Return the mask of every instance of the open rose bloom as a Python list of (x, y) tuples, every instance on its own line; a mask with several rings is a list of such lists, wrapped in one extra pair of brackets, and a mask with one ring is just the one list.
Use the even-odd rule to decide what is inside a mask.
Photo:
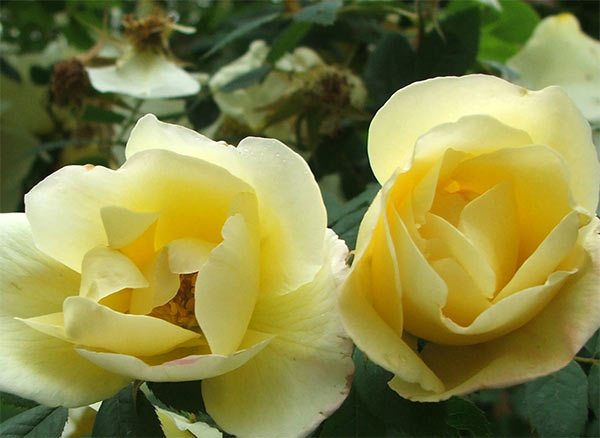
[(241, 436), (300, 436), (308, 433), (341, 404), (348, 391), (348, 376), (352, 374), (351, 346), (335, 313), (335, 288), (346, 273), (344, 260), (348, 249), (326, 226), (326, 213), (317, 184), (304, 160), (276, 140), (248, 138), (235, 147), (213, 141), (185, 128), (160, 122), (150, 114), (138, 122), (127, 145), (127, 161), (118, 171), (92, 166), (68, 166), (47, 177), (26, 196), (26, 213), (0, 215), (0, 389), (49, 405), (82, 406), (110, 397), (133, 379), (161, 382), (203, 379), (202, 391), (207, 411), (225, 431)]
[(415, 83), (395, 93), (373, 118), (369, 134), (369, 157), (374, 173), (383, 186), (361, 223), (352, 271), (341, 289), (340, 304), (344, 325), (356, 344), (375, 362), (395, 374), (389, 385), (402, 397), (421, 401), (435, 401), (483, 388), (515, 384), (556, 371), (567, 364), (600, 325), (600, 265), (598, 221), (594, 214), (598, 201), (600, 170), (591, 139), (590, 126), (563, 90), (553, 86), (535, 93), (493, 77), (475, 75), (458, 78), (441, 78)]

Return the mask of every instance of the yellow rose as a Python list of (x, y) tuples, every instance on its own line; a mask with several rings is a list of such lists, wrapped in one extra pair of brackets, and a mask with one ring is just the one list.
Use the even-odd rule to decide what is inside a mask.
[(180, 381), (203, 379), (202, 389), (207, 411), (224, 430), (239, 436), (300, 436), (309, 432), (340, 404), (348, 392), (347, 377), (352, 374), (351, 347), (337, 316), (334, 290), (345, 274), (346, 246), (326, 226), (326, 214), (319, 190), (305, 161), (275, 139), (247, 138), (236, 147), (218, 143), (185, 128), (160, 122), (148, 114), (134, 127), (126, 149), (127, 161), (118, 171), (92, 166), (68, 166), (47, 177), (26, 196), (26, 213), (0, 215), (0, 388), (49, 405), (82, 406), (111, 396), (131, 380)]
[(516, 384), (557, 370), (566, 365), (600, 325), (600, 281), (598, 220), (594, 215), (598, 200), (600, 173), (588, 124), (562, 89), (553, 86), (535, 93), (493, 77), (476, 75), (460, 77), (437, 78), (413, 84), (395, 93), (373, 118), (369, 134), (369, 159), (382, 188), (361, 223), (354, 263), (339, 295), (343, 322), (351, 338), (373, 361), (395, 374), (389, 386), (403, 397), (420, 401), (435, 401), (483, 388)]

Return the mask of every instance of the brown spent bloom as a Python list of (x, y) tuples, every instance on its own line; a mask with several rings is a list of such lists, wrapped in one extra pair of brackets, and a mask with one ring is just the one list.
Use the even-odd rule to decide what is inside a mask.
[(51, 88), (55, 103), (60, 106), (66, 106), (73, 103), (77, 106), (81, 106), (89, 88), (89, 80), (82, 62), (75, 58), (72, 58), (55, 64), (52, 72), (51, 81)]
[(124, 34), (139, 51), (149, 49), (149, 50), (166, 52), (168, 49), (168, 39), (173, 27), (174, 21), (171, 19), (158, 12), (152, 15), (136, 20), (133, 14), (128, 14), (123, 17)]

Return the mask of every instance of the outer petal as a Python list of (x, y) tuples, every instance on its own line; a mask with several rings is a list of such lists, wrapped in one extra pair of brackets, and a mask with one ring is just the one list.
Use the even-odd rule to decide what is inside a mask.
[(466, 347), (456, 347), (428, 344), (422, 352), (423, 360), (443, 381), (447, 389), (439, 392), (431, 392), (395, 377), (389, 385), (403, 397), (420, 401), (437, 401), (449, 398), (453, 395), (468, 393), (478, 389), (513, 385), (556, 371), (566, 365), (600, 325), (600, 262), (600, 221), (595, 219), (595, 231), (592, 227), (584, 245), (589, 254), (579, 274), (570, 278), (555, 298), (530, 322), (514, 332), (490, 342)]
[(533, 34), (519, 53), (507, 61), (507, 65), (520, 75), (514, 82), (522, 86), (535, 90), (551, 85), (560, 85), (575, 102), (586, 118), (594, 122), (600, 122), (600, 41), (591, 38), (583, 33), (577, 20), (573, 15), (565, 13), (559, 15), (548, 17), (540, 22)]
[(397, 167), (405, 168), (409, 166), (417, 139), (434, 127), (447, 122), (454, 122), (464, 116), (480, 114), (490, 115), (506, 125), (526, 132), (531, 136), (533, 143), (547, 145), (561, 154), (567, 162), (573, 175), (578, 175), (571, 182), (575, 201), (589, 212), (595, 212), (598, 201), (598, 188), (600, 184), (600, 169), (593, 149), (589, 125), (564, 91), (556, 87), (550, 87), (538, 92), (531, 92), (494, 77), (481, 75), (471, 75), (458, 78), (449, 77), (432, 79), (415, 83), (396, 92), (378, 112), (372, 121), (369, 132), (369, 156), (371, 165), (378, 180), (383, 183), (389, 178)]
[(150, 149), (165, 149), (202, 159), (223, 167), (253, 187), (259, 200), (259, 214), (261, 226), (261, 267), (265, 270), (261, 276), (261, 290), (279, 292), (293, 290), (312, 279), (318, 270), (322, 261), (324, 230), (326, 226), (326, 213), (318, 187), (307, 164), (300, 156), (278, 141), (269, 139), (249, 138), (242, 141), (237, 148), (214, 142), (191, 130), (178, 126), (160, 122), (152, 115), (147, 115), (138, 121), (127, 144), (127, 156), (131, 157), (138, 152)]
[(128, 59), (123, 59), (115, 66), (92, 68), (86, 68), (93, 87), (101, 92), (109, 92), (123, 94), (141, 98), (163, 98), (184, 96), (198, 93), (200, 85), (192, 76), (162, 55), (157, 55), (150, 51), (145, 52), (136, 53)]
[(76, 349), (82, 356), (108, 370), (114, 370), (133, 379), (161, 382), (173, 382), (206, 379), (229, 372), (245, 363), (262, 350), (272, 340), (274, 336), (249, 330), (246, 336), (237, 352), (230, 355), (222, 355), (210, 354), (208, 348), (196, 347), (178, 349), (164, 355), (140, 358), (123, 354), (110, 353), (83, 348)]
[(0, 390), (14, 393), (50, 406), (62, 405), (69, 406), (85, 405), (111, 396), (128, 383), (129, 379), (107, 372), (79, 356), (74, 350), (72, 344), (36, 331), (12, 317), (26, 318), (60, 311), (64, 299), (70, 295), (77, 295), (79, 278), (76, 273), (41, 253), (34, 246), (27, 221), (24, 214), (0, 214), (0, 322)]
[[(130, 158), (119, 170), (115, 171), (97, 166), (67, 166), (52, 174), (32, 189), (26, 196), (26, 213), (31, 226), (36, 244), (41, 250), (75, 270), (80, 271), (83, 256), (92, 248), (109, 243), (104, 226), (112, 223), (104, 207), (108, 206), (123, 207), (118, 211), (113, 209), (112, 213), (124, 213), (124, 209), (129, 209), (133, 212), (162, 212), (156, 223), (156, 233), (153, 237), (157, 250), (172, 240), (184, 237), (194, 237), (219, 242), (221, 238), (220, 231), (226, 218), (231, 198), (241, 191), (253, 191), (249, 186), (223, 168), (207, 162), (161, 150), (142, 153)], [(130, 219), (122, 224), (135, 223)], [(206, 209), (207, 204), (211, 206), (210, 213)], [(137, 228), (131, 231), (144, 231)]]
[(326, 264), (312, 283), (286, 295), (260, 297), (251, 324), (251, 328), (278, 335), (267, 348), (243, 366), (234, 371), (203, 382), (203, 395), (208, 412), (222, 428), (238, 436), (286, 437), (305, 436), (341, 404), (349, 390), (349, 380), (354, 368), (350, 356), (352, 345), (345, 336), (336, 316), (334, 291), (337, 277), (331, 268), (336, 269), (347, 253), (345, 246), (331, 233), (326, 244), (328, 255)]

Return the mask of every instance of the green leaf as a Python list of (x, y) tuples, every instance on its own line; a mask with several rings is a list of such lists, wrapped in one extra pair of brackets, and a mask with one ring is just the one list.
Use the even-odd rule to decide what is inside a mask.
[(242, 36), (264, 25), (265, 24), (274, 20), (280, 16), (279, 12), (263, 16), (261, 16), (246, 23), (236, 28), (224, 37), (207, 52), (202, 56), (205, 58), (210, 56), (233, 41)]
[(100, 409), (98, 412), (91, 437), (164, 437), (160, 422), (154, 408), (142, 392), (135, 389), (137, 393), (134, 399), (134, 389), (133, 385), (129, 385), (114, 396), (102, 402)]
[(595, 413), (596, 418), (600, 419), (600, 411), (599, 407), (600, 403), (600, 365), (594, 363), (591, 367), (588, 377), (589, 399), (589, 405), (590, 409)]
[(331, 228), (338, 234), (341, 239), (345, 240), (349, 248), (353, 249), (355, 247), (358, 229), (363, 217), (371, 202), (381, 187), (377, 184), (373, 184), (368, 186), (365, 191), (345, 204), (335, 212), (329, 212), (328, 225)]
[(36, 437), (43, 438), (57, 438), (61, 435), (68, 416), (68, 410), (62, 407), (52, 408), (44, 406), (37, 406), (13, 417), (0, 424), (0, 435), (4, 438), (12, 438), (25, 437), (32, 438)]
[(91, 48), (94, 44), (94, 40), (90, 36), (85, 26), (78, 21), (74, 20), (70, 20), (68, 24), (60, 28), (62, 34), (66, 37), (70, 45), (82, 50), (87, 50)]
[(369, 55), (365, 67), (365, 83), (378, 108), (385, 103), (394, 92), (407, 85), (415, 80), (415, 66), (416, 56), (412, 48), (406, 38), (402, 34), (395, 32), (385, 33), (373, 51)]
[(157, 399), (166, 405), (176, 410), (193, 413), (205, 410), (202, 397), (201, 386), (201, 381), (188, 381), (186, 382), (162, 383), (148, 382), (147, 385)]
[(462, 397), (452, 397), (448, 402), (448, 412), (446, 422), (448, 425), (460, 431), (469, 431), (473, 436), (480, 437), (487, 437), (492, 436), (490, 428), (490, 424), (484, 412), (480, 409), (471, 401)]
[(502, 8), (501, 14), (497, 14), (494, 19), (484, 25), (481, 30), (481, 40), (477, 58), (482, 59), (492, 60), (502, 63), (515, 54), (531, 35), (540, 20), (539, 16), (535, 10), (525, 2), (518, 0), (500, 0), (500, 4)]
[(411, 402), (402, 398), (388, 387), (388, 383), (394, 375), (368, 360), (365, 354), (356, 348), (353, 356), (355, 364), (354, 387), (357, 393), (371, 414), (389, 426), (412, 437), (433, 436), (457, 435), (449, 431), (446, 422), (447, 403), (419, 403)]
[(435, 27), (426, 33), (419, 47), (417, 58), (417, 74), (419, 79), (448, 75), (463, 75), (474, 63), (478, 50), (480, 23), (480, 12), (478, 7), (470, 7), (450, 15), (441, 21), (439, 26), (441, 33)]
[(266, 77), (273, 67), (270, 65), (264, 65), (249, 71), (235, 78), (220, 88), (222, 92), (230, 92), (234, 91), (238, 89), (245, 88), (260, 82)]
[(105, 108), (98, 107), (90, 105), (86, 105), (82, 117), (83, 121), (103, 123), (120, 123), (125, 120), (125, 116)]
[(33, 407), (38, 406), (38, 403), (9, 393), (4, 392), (0, 392), (0, 424), (8, 419), (17, 415)]
[(528, 417), (532, 425), (537, 431), (540, 437), (555, 437), (578, 436), (583, 432), (588, 413), (588, 384), (586, 376), (582, 369), (576, 362), (572, 361), (568, 366), (555, 373), (530, 382), (525, 385), (525, 395)]
[(600, 357), (600, 330), (598, 330), (587, 342), (584, 347), (584, 351), (586, 351), (590, 356), (591, 357)]
[(312, 27), (312, 23), (308, 22), (294, 22), (285, 29), (277, 38), (273, 44), (266, 58), (266, 62), (273, 64), (286, 53), (294, 49)]
[(364, 403), (353, 388), (348, 396), (340, 408), (330, 417), (324, 422), (319, 436), (320, 438), (331, 437), (375, 437), (391, 436), (386, 433), (386, 426), (376, 417), (371, 414)]
[(17, 69), (14, 68), (4, 57), (0, 56), (0, 74), (1, 74), (14, 81), (20, 83), (22, 82), (21, 76)]
[(52, 67), (46, 68), (42, 67), (38, 65), (32, 65), (29, 70), (29, 75), (31, 80), (34, 84), (41, 85), (47, 85), (49, 84), (52, 72)]
[(587, 424), (585, 436), (591, 438), (596, 438), (600, 437), (600, 422), (598, 418), (595, 418)]
[(313, 23), (326, 26), (334, 24), (338, 11), (343, 3), (341, 0), (326, 0), (304, 8), (294, 15), (294, 21)]

